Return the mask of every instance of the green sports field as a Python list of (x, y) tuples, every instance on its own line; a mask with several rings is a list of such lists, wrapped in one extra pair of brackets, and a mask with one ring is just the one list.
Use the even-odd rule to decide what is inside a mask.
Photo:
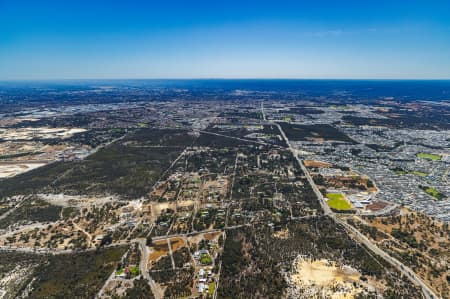
[(325, 196), (330, 199), (327, 202), (330, 208), (337, 210), (343, 211), (347, 210), (351, 210), (352, 208), (351, 204), (347, 201), (343, 195), (344, 194), (336, 193), (329, 193)]

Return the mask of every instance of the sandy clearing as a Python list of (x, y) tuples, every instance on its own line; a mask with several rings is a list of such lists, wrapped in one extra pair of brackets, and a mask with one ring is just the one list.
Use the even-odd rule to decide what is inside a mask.
[(45, 163), (19, 163), (15, 164), (0, 164), (0, 178), (3, 178), (12, 177), (19, 174), (23, 173), (36, 168), (46, 165)]
[(297, 273), (293, 274), (292, 277), (293, 281), (299, 284), (307, 285), (312, 284), (318, 285), (327, 286), (331, 285), (337, 282), (353, 282), (358, 281), (360, 277), (360, 273), (356, 270), (348, 266), (338, 267), (333, 263), (326, 260), (309, 261), (307, 260), (299, 259), (296, 266)]

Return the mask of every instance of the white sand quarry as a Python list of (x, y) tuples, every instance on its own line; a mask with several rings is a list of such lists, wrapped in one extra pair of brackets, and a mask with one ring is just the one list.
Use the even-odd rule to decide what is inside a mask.
[(86, 131), (85, 129), (81, 128), (57, 128), (41, 127), (36, 128), (24, 128), (10, 129), (0, 130), (0, 138), (4, 140), (30, 140), (36, 138), (45, 138), (49, 139), (54, 138), (66, 138), (70, 137), (75, 134)]
[(15, 163), (13, 164), (9, 163), (7, 164), (0, 164), (0, 178), (5, 178), (12, 177), (19, 174), (42, 166), (46, 164), (44, 163)]
[(348, 266), (338, 266), (333, 262), (326, 260), (310, 260), (299, 257), (294, 261), (293, 271), (288, 278), (291, 287), (289, 292), (290, 298), (322, 298), (345, 299), (355, 298), (353, 297), (363, 290), (359, 287), (355, 287), (352, 282), (359, 282), (360, 277), (360, 273), (356, 270)]

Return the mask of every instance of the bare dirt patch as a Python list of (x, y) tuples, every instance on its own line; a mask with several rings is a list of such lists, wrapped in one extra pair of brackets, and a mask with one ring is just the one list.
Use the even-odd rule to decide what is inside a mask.
[(303, 162), (306, 167), (317, 168), (328, 168), (332, 166), (332, 164), (325, 162), (314, 160), (304, 160)]
[(293, 273), (289, 276), (288, 281), (290, 285), (289, 294), (290, 298), (319, 298), (348, 299), (353, 298), (358, 294), (363, 292), (363, 288), (358, 285), (361, 275), (357, 270), (345, 265), (339, 266), (334, 262), (326, 260), (311, 260), (298, 257), (294, 262), (293, 269)]
[(168, 245), (166, 240), (161, 240), (159, 241), (154, 241), (152, 246), (151, 248), (151, 252), (149, 256), (149, 263), (151, 264), (155, 262), (161, 257), (168, 254), (169, 252), (169, 250)]

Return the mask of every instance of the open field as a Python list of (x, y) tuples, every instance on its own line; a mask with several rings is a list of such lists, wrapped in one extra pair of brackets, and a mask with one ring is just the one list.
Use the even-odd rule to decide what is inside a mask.
[(12, 177), (19, 174), (38, 168), (45, 165), (45, 163), (0, 163), (0, 178), (5, 178)]
[(299, 284), (330, 286), (336, 283), (350, 283), (357, 282), (361, 275), (358, 271), (350, 267), (339, 267), (334, 263), (327, 260), (323, 260), (311, 261), (300, 258), (296, 263), (295, 267), (298, 272), (292, 275), (292, 279)]
[(185, 244), (184, 240), (181, 238), (174, 238), (170, 240), (171, 245), (172, 249), (173, 253), (174, 252), (186, 245)]
[(160, 241), (155, 241), (153, 245), (152, 246), (152, 250), (149, 256), (149, 262), (152, 263), (156, 262), (160, 257), (168, 254), (169, 252), (169, 250), (168, 245), (166, 240), (162, 240)]

